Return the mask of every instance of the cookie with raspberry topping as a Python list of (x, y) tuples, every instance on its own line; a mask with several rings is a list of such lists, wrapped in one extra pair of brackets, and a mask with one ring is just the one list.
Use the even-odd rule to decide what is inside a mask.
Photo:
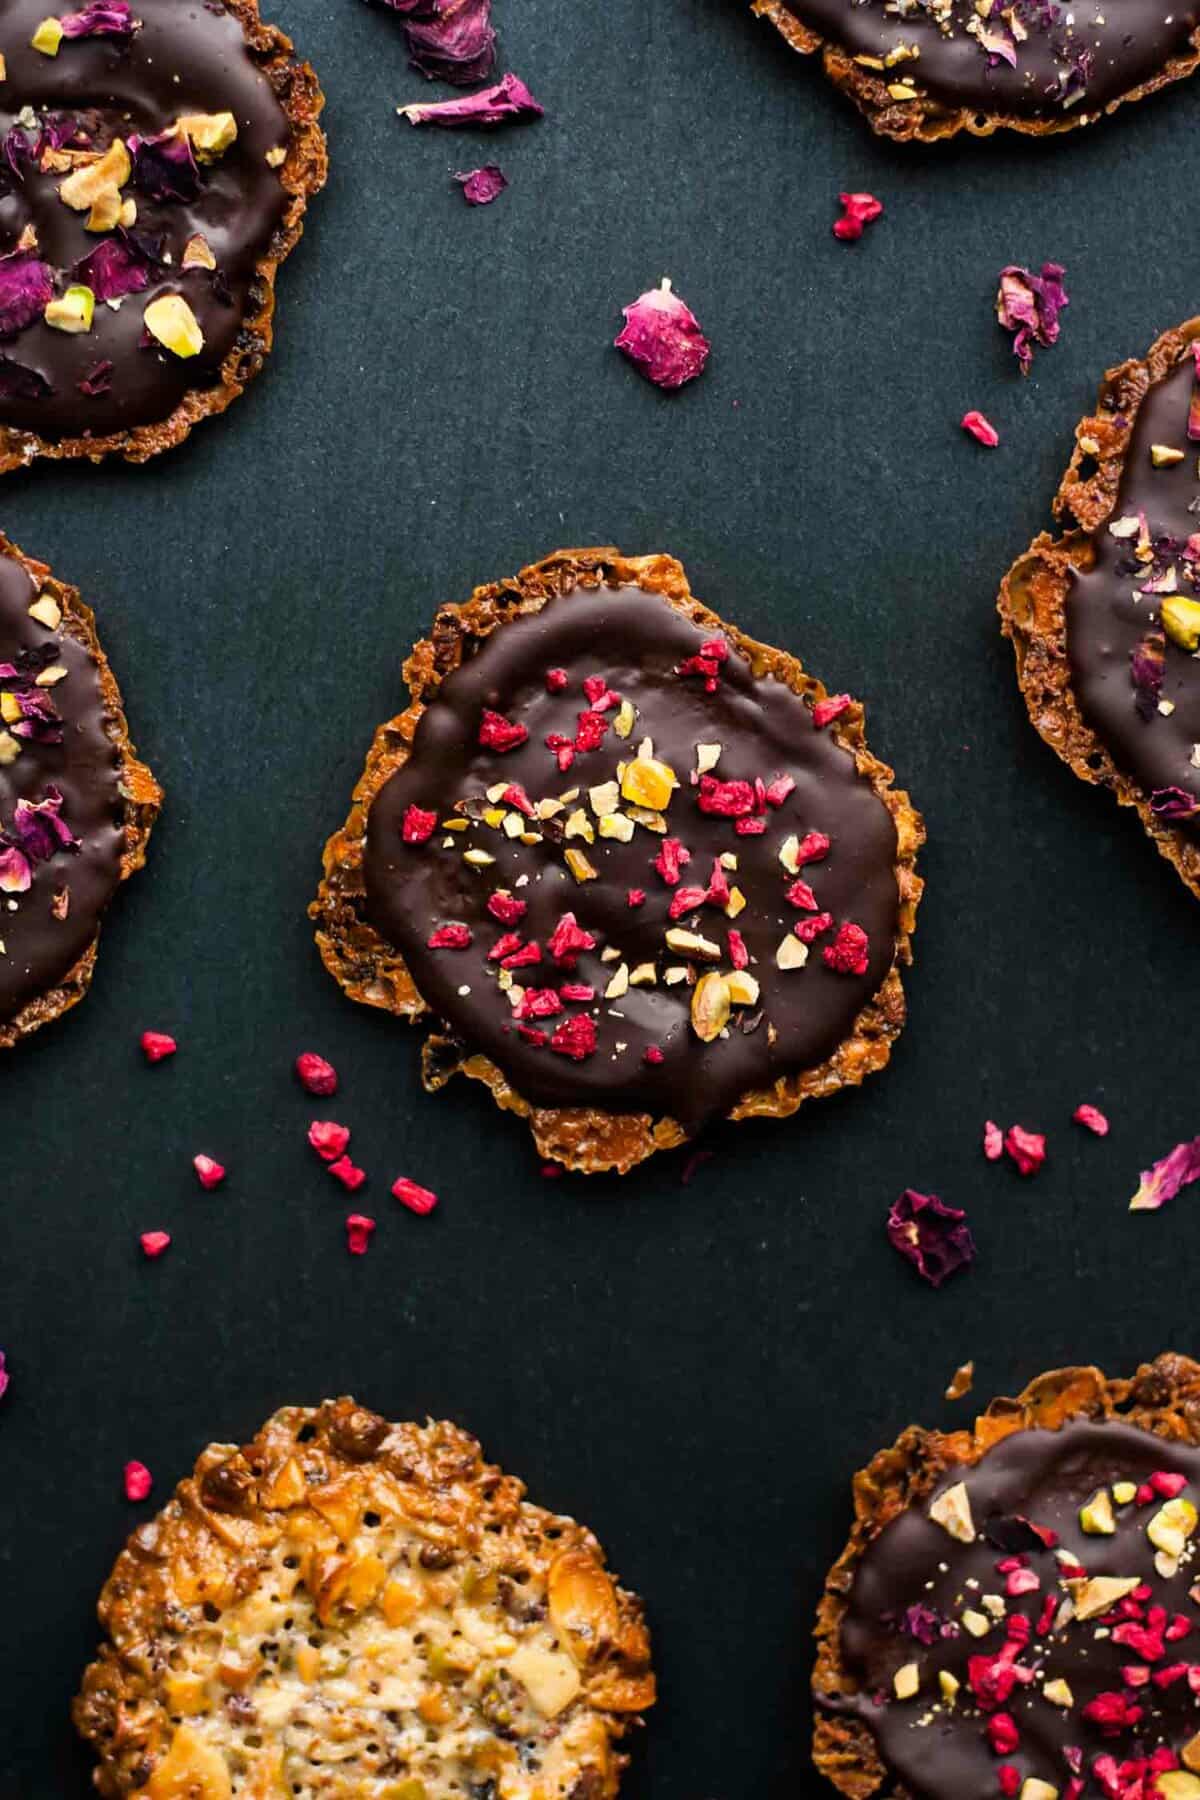
[(1161, 335), (1144, 358), (1130, 360), (1107, 372), (1095, 411), (1077, 426), (1075, 451), (1053, 503), (1054, 514), (1071, 528), (1059, 539), (1043, 532), (1004, 577), (998, 602), (1003, 628), (1015, 647), (1018, 677), (1031, 720), (1042, 737), (1080, 779), (1107, 788), (1122, 806), (1135, 808), (1149, 837), (1194, 894), (1200, 897), (1200, 473), (1200, 317)]
[(581, 1171), (626, 1170), (658, 1149), (678, 1146), (714, 1117), (788, 1116), (807, 1098), (858, 1082), (886, 1062), (905, 1015), (899, 967), (907, 961), (921, 883), (913, 868), (923, 823), (864, 741), (862, 708), (843, 695), (837, 707), (794, 657), (752, 641), (696, 600), (675, 560), (600, 549), (562, 552), (442, 610), (404, 668), (413, 702), (378, 732), (345, 826), (329, 840), (314, 916), (325, 965), (353, 998), (432, 1025), (423, 1063), (431, 1091), (459, 1071), (486, 1083), (499, 1105), (528, 1119), (541, 1157)]
[(180, 442), (202, 417), (225, 410), (261, 368), (272, 344), (275, 272), (299, 240), (308, 201), (326, 179), (325, 141), (317, 121), (324, 100), (312, 69), (294, 59), (289, 38), (259, 18), (257, 0), (91, 0), (80, 9), (48, 15), (46, 0), (10, 0), (0, 21), (0, 430), (0, 472), (22, 467), (37, 457), (100, 459), (113, 452), (137, 463)]
[(77, 1727), (98, 1754), (95, 1787), (108, 1800), (133, 1794), (156, 1800), (454, 1800), (503, 1794), (506, 1800), (614, 1800), (626, 1762), (620, 1741), (656, 1698), (640, 1600), (616, 1584), (595, 1536), (576, 1521), (529, 1503), (522, 1482), (484, 1461), (478, 1442), (452, 1423), (393, 1424), (347, 1399), (277, 1411), (248, 1446), (210, 1445), (159, 1515), (133, 1532), (102, 1593), (98, 1611), (106, 1642), (86, 1672), (74, 1712)]
[(1090, 1366), (1047, 1373), (1014, 1400), (996, 1399), (970, 1430), (944, 1433), (912, 1426), (854, 1478), (855, 1521), (848, 1544), (828, 1577), (817, 1620), (815, 1761), (847, 1800), (960, 1800), (965, 1794), (1043, 1800), (1200, 1800), (1200, 1593), (1194, 1567), (1200, 1484), (1200, 1363), (1165, 1353), (1128, 1380), (1110, 1380)]
[(1057, 134), (1097, 122), (1125, 102), (1139, 100), (1193, 73), (1200, 59), (1200, 4), (1171, 7), (1162, 0), (1111, 0), (1102, 7), (1071, 8), (1054, 0), (925, 0), (916, 5), (890, 0), (751, 0), (752, 11), (772, 22), (790, 46), (806, 56), (820, 52), (825, 75), (858, 106), (876, 133), (900, 141), (934, 142), (964, 131), (983, 137), (1002, 129), (1036, 135)]
[(8, 1048), (82, 999), (92, 979), (102, 916), (120, 884), (143, 866), (148, 838), (161, 803), (161, 791), (131, 744), (120, 693), (96, 634), (94, 617), (76, 589), (52, 577), (47, 566), (24, 555), (0, 533), (0, 1048)]

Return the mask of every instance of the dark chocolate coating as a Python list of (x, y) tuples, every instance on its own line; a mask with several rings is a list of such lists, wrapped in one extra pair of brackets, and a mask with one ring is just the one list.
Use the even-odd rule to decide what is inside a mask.
[[(1127, 452), (1116, 502), (1110, 517), (1095, 533), (1096, 560), (1092, 570), (1074, 574), (1065, 609), (1067, 648), (1075, 696), (1082, 715), (1122, 771), (1132, 776), (1148, 793), (1176, 786), (1200, 798), (1200, 769), (1191, 762), (1193, 747), (1200, 743), (1200, 662), (1168, 638), (1161, 698), (1175, 705), (1169, 716), (1153, 711), (1148, 719), (1137, 710), (1130, 658), (1148, 631), (1158, 628), (1158, 596), (1135, 596), (1151, 571), (1133, 561), (1133, 540), (1113, 538), (1108, 525), (1143, 510), (1156, 552), (1153, 570), (1160, 571), (1174, 562), (1180, 577), (1188, 565), (1179, 554), (1189, 536), (1200, 529), (1200, 515), (1188, 510), (1200, 497), (1197, 463), (1200, 444), (1190, 443), (1185, 431), (1195, 375), (1191, 353), (1164, 381), (1151, 386), (1139, 408)], [(1153, 468), (1149, 446), (1159, 443), (1185, 450), (1184, 460), (1172, 467)], [(1200, 822), (1183, 820), (1177, 829), (1200, 836)], [(1179, 592), (1200, 599), (1200, 590), (1181, 578)]]
[[(895, 63), (884, 78), (892, 82), (907, 82), (947, 107), (1049, 122), (1092, 114), (1153, 78), (1171, 58), (1189, 53), (1191, 34), (1200, 19), (1200, 4), (1171, 5), (1169, 0), (1087, 0), (1072, 6), (1053, 0), (1019, 0), (1013, 11), (1029, 35), (1015, 44), (1016, 67), (987, 52), (965, 27), (977, 17), (973, 0), (949, 0), (943, 15), (918, 2), (901, 16), (883, 0), (783, 0), (789, 11), (824, 39), (852, 55), (884, 58), (899, 45), (918, 47), (920, 57)], [(988, 28), (1003, 31), (1006, 5), (997, 0)]]
[[(98, 436), (167, 419), (189, 390), (212, 388), (241, 328), (258, 259), (267, 251), (288, 196), (265, 153), (288, 146), (289, 128), (284, 112), (247, 46), (238, 17), (202, 0), (138, 0), (132, 9), (143, 25), (131, 38), (103, 36), (64, 40), (53, 59), (29, 47), (31, 35), (51, 10), (44, 0), (9, 0), (0, 19), (0, 46), (8, 72), (0, 88), (0, 137), (9, 131), (24, 106), (80, 118), (95, 148), (106, 148), (114, 136), (155, 135), (169, 128), (180, 114), (233, 112), (238, 138), (213, 164), (201, 164), (199, 195), (193, 202), (151, 200), (130, 181), (121, 192), (137, 202), (136, 232), (161, 239), (171, 264), (153, 275), (146, 290), (125, 296), (117, 311), (97, 301), (92, 331), (72, 335), (37, 321), (0, 345), (0, 351), (41, 375), (55, 391), (38, 399), (0, 401), (0, 421), (52, 440), (89, 434)], [(36, 228), (39, 256), (59, 273), (57, 292), (70, 285), (70, 268), (113, 234), (86, 231), (86, 213), (73, 211), (57, 197), (63, 173), (42, 173), (34, 161), (21, 161), (23, 181), (0, 158), (0, 251), (11, 251), (28, 223)], [(142, 348), (144, 309), (160, 293), (181, 293), (199, 321), (206, 342), (198, 355), (181, 359), (158, 344)], [(184, 247), (195, 234), (203, 235), (217, 260), (217, 271), (180, 269)], [(114, 363), (110, 392), (89, 397), (76, 384), (104, 359)]]
[[(893, 964), (898, 920), (895, 828), (888, 810), (829, 730), (816, 730), (805, 702), (772, 676), (758, 680), (732, 651), (715, 695), (674, 671), (708, 636), (656, 596), (636, 588), (606, 588), (554, 598), (538, 614), (501, 626), (442, 685), (418, 723), (411, 760), (382, 787), (370, 810), (364, 860), (368, 917), (383, 937), (400, 950), (421, 994), (469, 1047), (490, 1056), (525, 1098), (541, 1106), (585, 1106), (674, 1117), (690, 1131), (780, 1075), (819, 1066), (840, 1043)], [(672, 891), (652, 866), (663, 838), (639, 826), (628, 844), (598, 837), (593, 846), (573, 840), (599, 871), (599, 879), (577, 884), (551, 841), (527, 847), (481, 825), (444, 851), (441, 830), (424, 846), (401, 842), (401, 820), (412, 803), (445, 818), (454, 802), (501, 781), (520, 782), (534, 801), (570, 790), (608, 782), (646, 736), (681, 782), (666, 812), (668, 831), (692, 851), (681, 882), (706, 887), (715, 856), (732, 850), (740, 864), (728, 878), (749, 901), (736, 921), (709, 905), (676, 921), (724, 946), (729, 925), (743, 933), (761, 989), (759, 1005), (733, 1012), (727, 1036), (705, 1045), (690, 1028), (690, 987), (662, 985), (662, 970), (688, 959), (663, 945)], [(521, 1039), (485, 954), (505, 928), (486, 915), (486, 897), (502, 886), (529, 903), (520, 931), (544, 946), (561, 914), (570, 911), (599, 941), (570, 974), (547, 960), (515, 977), (535, 988), (575, 980), (603, 992), (617, 964), (602, 962), (599, 951), (614, 945), (629, 966), (656, 960), (660, 983), (584, 1009), (597, 1018), (598, 1053), (580, 1063)], [(790, 880), (777, 859), (785, 837), (820, 830), (832, 839), (830, 856), (801, 870), (824, 910), (867, 929), (871, 956), (864, 976), (835, 973), (823, 964), (819, 939), (802, 970), (779, 971), (775, 948), (801, 914), (783, 899)], [(793, 776), (797, 785), (759, 837), (735, 835), (732, 820), (701, 813), (691, 781), (699, 741), (723, 745), (716, 779)], [(568, 774), (559, 774), (546, 734), (573, 735), (585, 678), (597, 675), (637, 707), (638, 721), (624, 743), (609, 730), (599, 751), (579, 754)], [(528, 726), (528, 742), (505, 755), (479, 748), (477, 731), (484, 706)], [(429, 932), (449, 920), (470, 924), (476, 941), (465, 953), (427, 950)], [(496, 856), (495, 867), (478, 872), (463, 863), (461, 851), (473, 844)], [(548, 695), (544, 677), (552, 666), (569, 671), (567, 691)], [(629, 888), (644, 889), (647, 902), (635, 911), (626, 903)], [(759, 1028), (746, 1033), (738, 1020), (762, 1008)], [(660, 1065), (643, 1061), (652, 1044), (665, 1053)]]
[[(120, 881), (123, 842), (119, 749), (106, 728), (107, 710), (97, 665), (89, 651), (62, 629), (54, 633), (28, 615), (38, 590), (18, 561), (0, 556), (0, 663), (13, 663), (22, 651), (53, 649), (52, 661), (69, 672), (49, 690), (63, 722), (63, 742), (58, 745), (23, 739), (16, 761), (0, 768), (0, 829), (11, 825), (16, 800), (40, 801), (55, 787), (64, 797), (60, 815), (80, 843), (78, 850), (61, 849), (34, 868), (31, 887), (23, 894), (0, 894), (0, 1017), (7, 1020), (66, 975), (96, 936), (99, 920)], [(68, 898), (66, 918), (55, 917), (53, 899), (65, 888)]]
[[(1152, 1667), (1195, 1661), (1200, 1647), (1200, 1612), (1187, 1595), (1195, 1574), (1186, 1557), (1170, 1580), (1157, 1575), (1146, 1528), (1164, 1501), (1117, 1506), (1114, 1536), (1088, 1535), (1079, 1525), (1079, 1509), (1100, 1489), (1126, 1480), (1143, 1485), (1156, 1470), (1186, 1475), (1185, 1497), (1195, 1504), (1200, 1493), (1200, 1451), (1120, 1423), (1075, 1422), (1057, 1431), (1026, 1429), (1003, 1440), (973, 1467), (952, 1469), (929, 1496), (895, 1518), (868, 1547), (856, 1569), (841, 1630), (842, 1665), (861, 1686), (857, 1697), (820, 1702), (830, 1711), (852, 1712), (870, 1726), (886, 1766), (916, 1800), (954, 1800), (1000, 1794), (997, 1771), (1001, 1761), (1064, 1792), (1072, 1774), (1062, 1754), (1066, 1745), (1082, 1747), (1086, 1774), (1097, 1755), (1115, 1754), (1119, 1761), (1148, 1754), (1164, 1741), (1177, 1752), (1196, 1734), (1200, 1719), (1188, 1681), (1126, 1689), (1121, 1670), (1143, 1662), (1135, 1649), (1106, 1635), (1099, 1617), (1071, 1623), (1041, 1638), (1034, 1632), (1016, 1660), (1040, 1673), (1034, 1683), (1018, 1686), (1000, 1708), (1012, 1716), (1020, 1733), (1019, 1746), (1000, 1757), (985, 1736), (986, 1716), (972, 1698), (967, 1662), (974, 1656), (994, 1656), (1006, 1643), (1003, 1621), (979, 1639), (965, 1631), (925, 1646), (897, 1627), (907, 1608), (920, 1604), (958, 1622), (964, 1606), (980, 1612), (981, 1595), (1005, 1595), (1005, 1578), (995, 1567), (1007, 1554), (983, 1535), (989, 1521), (1018, 1517), (1052, 1529), (1088, 1576), (1138, 1577), (1153, 1589), (1145, 1610), (1158, 1606), (1192, 1621), (1192, 1634), (1168, 1643)], [(1042, 1583), (1039, 1591), (1005, 1600), (1010, 1613), (1021, 1612), (1036, 1626), (1047, 1593), (1068, 1597), (1053, 1550), (1039, 1547), (1023, 1552)], [(927, 1516), (931, 1499), (963, 1480), (978, 1536), (973, 1544), (959, 1543)], [(1107, 1736), (1082, 1713), (1096, 1695), (1123, 1691), (1145, 1710), (1138, 1726)], [(891, 1681), (898, 1668), (915, 1660), (922, 1674), (918, 1697), (896, 1701)], [(1041, 1697), (1041, 1678), (1066, 1680), (1075, 1704), (1064, 1709)], [(939, 1702), (938, 1670), (949, 1670), (963, 1684), (953, 1707)], [(1102, 1792), (1093, 1778), (1086, 1785), (1087, 1796)]]

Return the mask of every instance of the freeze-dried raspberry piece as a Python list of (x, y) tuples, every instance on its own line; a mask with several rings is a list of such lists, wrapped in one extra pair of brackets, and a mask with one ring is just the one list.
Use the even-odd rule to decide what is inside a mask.
[(125, 1464), (123, 1472), (123, 1483), (126, 1499), (132, 1503), (139, 1503), (148, 1497), (152, 1489), (152, 1476), (145, 1464), (132, 1459)]
[(541, 960), (541, 952), (539, 944), (534, 940), (530, 940), (519, 948), (504, 956), (502, 963), (503, 968), (510, 970), (537, 965)]
[(691, 852), (681, 841), (673, 837), (668, 836), (663, 838), (653, 866), (665, 883), (673, 887), (680, 879), (682, 868), (691, 861)]
[(796, 866), (800, 867), (812, 862), (823, 860), (830, 853), (831, 841), (827, 835), (818, 831), (809, 831), (801, 839), (795, 856)]
[(218, 1186), (226, 1178), (226, 1169), (212, 1158), (204, 1154), (198, 1154), (193, 1157), (193, 1166), (202, 1187), (212, 1189)]
[(590, 708), (601, 713), (621, 704), (621, 695), (611, 689), (603, 676), (594, 676), (583, 679), (582, 687)]
[(1082, 1707), (1082, 1717), (1098, 1727), (1105, 1736), (1115, 1736), (1136, 1726), (1143, 1716), (1143, 1709), (1129, 1700), (1123, 1692), (1109, 1691), (1100, 1694)]
[(701, 812), (722, 817), (740, 818), (752, 812), (755, 807), (755, 794), (753, 786), (747, 781), (738, 779), (722, 782), (710, 775), (706, 774), (701, 776), (698, 795), (698, 805)]
[(682, 885), (677, 887), (672, 895), (668, 910), (668, 916), (673, 921), (704, 904), (708, 897), (708, 890), (697, 886)]
[(376, 1228), (375, 1219), (359, 1214), (349, 1214), (345, 1221), (348, 1252), (354, 1255), (364, 1255), (368, 1250), (371, 1238)]
[(349, 1142), (351, 1134), (348, 1128), (334, 1121), (314, 1121), (310, 1125), (307, 1135), (309, 1144), (324, 1161), (331, 1163), (341, 1157)]
[(514, 1011), (514, 1017), (518, 1020), (552, 1017), (562, 1012), (563, 1008), (562, 1000), (554, 988), (527, 989)]
[(348, 1156), (343, 1155), (328, 1164), (328, 1172), (349, 1191), (356, 1191), (366, 1182), (366, 1172), (352, 1163)]
[(869, 942), (867, 933), (857, 923), (845, 922), (839, 928), (833, 943), (824, 947), (822, 955), (825, 964), (836, 972), (858, 976), (866, 973), (869, 965)]
[(793, 927), (793, 934), (804, 943), (811, 943), (833, 927), (834, 922), (832, 914), (824, 911), (813, 917), (797, 921)]
[(777, 808), (782, 805), (795, 788), (796, 784), (794, 778), (788, 774), (784, 774), (773, 779), (765, 788), (765, 799), (770, 806)]
[(416, 1214), (424, 1216), (432, 1212), (439, 1202), (437, 1194), (407, 1178), (398, 1177), (392, 1186), (391, 1192), (395, 1198), (409, 1210)]
[(315, 1053), (305, 1052), (296, 1058), (295, 1069), (298, 1079), (308, 1092), (323, 1097), (329, 1097), (337, 1092), (338, 1078), (334, 1066)]
[(818, 903), (812, 888), (801, 879), (795, 879), (785, 891), (785, 898), (794, 907), (812, 912), (818, 911)]
[(582, 1061), (594, 1054), (597, 1047), (596, 1024), (589, 1014), (578, 1014), (562, 1022), (555, 1030), (550, 1040), (550, 1049), (574, 1061)]
[(173, 1036), (148, 1030), (141, 1035), (140, 1045), (149, 1063), (155, 1064), (177, 1052), (177, 1043)]
[(595, 990), (592, 986), (580, 983), (561, 983), (559, 990), (560, 996), (565, 1001), (575, 1004), (587, 1004), (595, 999)]
[(545, 685), (548, 693), (556, 693), (564, 691), (568, 685), (569, 679), (567, 670), (557, 667), (547, 670), (545, 677)]
[(547, 951), (554, 961), (569, 967), (574, 966), (574, 959), (578, 953), (596, 948), (596, 939), (592, 933), (580, 927), (573, 911), (561, 915), (547, 943)]
[(727, 933), (727, 940), (732, 967), (737, 970), (745, 970), (749, 964), (749, 953), (742, 935), (738, 930), (731, 928)]
[(572, 739), (559, 732), (551, 732), (544, 738), (545, 745), (554, 752), (559, 770), (564, 773), (571, 768), (575, 757), (575, 745)]
[(522, 1039), (537, 1048), (543, 1047), (549, 1042), (549, 1034), (543, 1029), (518, 1023), (517, 1030)]
[(437, 826), (437, 814), (412, 804), (407, 807), (403, 818), (401, 834), (404, 842), (411, 844), (424, 843), (431, 837)]
[(643, 1060), (647, 1063), (653, 1065), (661, 1064), (665, 1060), (663, 1051), (659, 1045), (651, 1044), (646, 1047), (643, 1053)]
[(1000, 1127), (993, 1120), (986, 1120), (983, 1135), (983, 1151), (986, 1159), (990, 1161), (998, 1161), (1002, 1155), (1004, 1148), (1004, 1138)]
[(1020, 1736), (1013, 1716), (1006, 1712), (996, 1712), (987, 1720), (986, 1731), (991, 1747), (996, 1754), (1002, 1756), (1010, 1755), (1018, 1747)]
[(985, 447), (997, 447), (1000, 441), (998, 432), (988, 419), (979, 410), (971, 410), (963, 415), (960, 426), (978, 442)]
[(823, 728), (838, 718), (853, 705), (852, 697), (847, 694), (838, 694), (820, 702), (815, 703), (812, 709), (812, 719), (815, 728)]
[(1109, 1121), (1106, 1115), (1092, 1104), (1082, 1103), (1075, 1110), (1072, 1115), (1073, 1120), (1098, 1136), (1106, 1136), (1110, 1128)]
[(485, 708), (480, 721), (478, 740), (481, 746), (505, 753), (525, 743), (529, 737), (527, 727), (522, 723), (510, 721), (500, 714)]
[(832, 227), (833, 234), (841, 241), (857, 241), (863, 236), (864, 228), (883, 214), (883, 205), (875, 196), (865, 192), (839, 194), (839, 203), (842, 208), (842, 216), (835, 221)]
[(487, 954), (487, 961), (500, 961), (510, 956), (519, 949), (522, 943), (520, 932), (513, 931), (502, 934)]
[(1046, 1151), (1046, 1141), (1044, 1135), (1028, 1131), (1019, 1125), (1013, 1125), (1005, 1135), (1004, 1147), (1023, 1177), (1037, 1172), (1045, 1161)]
[(626, 898), (627, 906), (632, 909), (637, 909), (645, 903), (646, 897), (645, 891), (639, 888), (633, 888), (628, 890)]
[(536, 812), (531, 800), (522, 785), (518, 783), (512, 783), (505, 788), (501, 796), (502, 803), (512, 807), (527, 818), (532, 818)]
[(745, 816), (734, 819), (734, 831), (741, 836), (753, 836), (762, 835), (766, 829), (766, 820), (760, 817)]
[(142, 1233), (139, 1240), (142, 1251), (148, 1259), (153, 1260), (161, 1256), (167, 1249), (172, 1241), (170, 1235), (166, 1231), (156, 1230)]
[(426, 940), (428, 949), (436, 949), (463, 950), (470, 947), (473, 940), (473, 935), (469, 927), (462, 923), (449, 923), (434, 930)]
[(574, 748), (577, 752), (584, 753), (599, 749), (608, 730), (609, 722), (601, 712), (586, 709), (577, 715), (577, 729), (574, 741)]
[(517, 923), (527, 912), (527, 903), (504, 890), (498, 890), (489, 896), (486, 905), (489, 914), (503, 924), (510, 925)]

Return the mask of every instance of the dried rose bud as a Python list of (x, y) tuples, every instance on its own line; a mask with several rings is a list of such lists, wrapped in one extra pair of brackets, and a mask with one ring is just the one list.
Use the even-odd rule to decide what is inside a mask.
[(394, 1197), (403, 1205), (414, 1213), (423, 1216), (429, 1214), (438, 1204), (437, 1194), (407, 1178), (398, 1177), (392, 1186), (391, 1191)]
[(176, 1053), (177, 1041), (169, 1035), (148, 1030), (143, 1033), (140, 1040), (141, 1047), (149, 1063), (154, 1064)]
[(345, 1221), (348, 1251), (353, 1255), (360, 1256), (365, 1254), (369, 1247), (371, 1237), (376, 1227), (375, 1220), (362, 1214), (349, 1214)]
[(205, 1154), (198, 1154), (193, 1157), (193, 1166), (202, 1187), (206, 1189), (213, 1189), (222, 1183), (226, 1176), (226, 1168)]
[(136, 1503), (145, 1500), (150, 1494), (153, 1485), (151, 1473), (148, 1468), (140, 1462), (132, 1460), (124, 1465), (123, 1478), (125, 1496), (129, 1502)]
[(334, 1177), (349, 1191), (356, 1191), (365, 1183), (366, 1175), (364, 1170), (354, 1165), (345, 1154), (328, 1164), (328, 1172)]
[(986, 417), (979, 410), (970, 410), (963, 415), (960, 426), (985, 447), (996, 447), (1000, 441), (998, 432)]
[(295, 1065), (296, 1074), (307, 1091), (318, 1096), (329, 1097), (336, 1093), (338, 1088), (338, 1077), (333, 1065), (314, 1053), (306, 1052), (297, 1057)]
[(172, 1241), (170, 1236), (166, 1231), (156, 1230), (142, 1233), (139, 1240), (141, 1248), (145, 1256), (151, 1260), (156, 1259), (164, 1253)]
[(310, 1125), (307, 1135), (309, 1144), (324, 1161), (333, 1162), (344, 1153), (350, 1140), (351, 1133), (348, 1128), (334, 1121), (314, 1121)]

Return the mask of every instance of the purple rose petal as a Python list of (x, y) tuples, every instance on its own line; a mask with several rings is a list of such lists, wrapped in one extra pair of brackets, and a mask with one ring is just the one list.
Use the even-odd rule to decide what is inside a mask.
[(914, 1265), (920, 1275), (936, 1288), (957, 1271), (973, 1262), (976, 1249), (963, 1211), (947, 1206), (935, 1195), (925, 1195), (911, 1189), (905, 1191), (890, 1209), (886, 1224), (887, 1234), (894, 1248)]
[(1130, 1210), (1155, 1210), (1176, 1196), (1182, 1188), (1200, 1178), (1200, 1136), (1190, 1141), (1181, 1142), (1169, 1153), (1141, 1175), (1140, 1185), (1130, 1204)]

